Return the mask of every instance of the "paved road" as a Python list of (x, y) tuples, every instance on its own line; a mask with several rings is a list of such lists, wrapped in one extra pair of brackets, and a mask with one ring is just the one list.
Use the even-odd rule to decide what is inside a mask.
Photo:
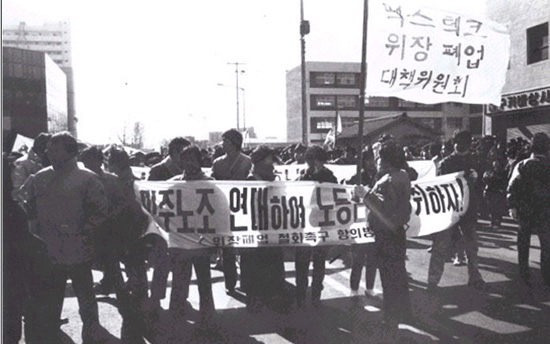
[[(399, 334), (401, 343), (550, 343), (550, 291), (543, 288), (540, 273), (540, 248), (537, 237), (533, 235), (530, 262), (533, 279), (532, 286), (528, 287), (516, 282), (517, 254), (515, 240), (515, 225), (506, 220), (499, 229), (491, 229), (481, 220), (478, 232), (480, 245), (480, 266), (482, 274), (488, 284), (485, 292), (479, 292), (467, 287), (467, 266), (455, 267), (450, 262), (446, 264), (440, 292), (436, 297), (425, 292), (429, 254), (426, 250), (430, 241), (418, 239), (409, 241), (407, 267), (410, 277), (410, 288), (414, 314), (417, 320), (414, 326), (400, 326)], [(285, 315), (266, 309), (254, 314), (247, 312), (244, 303), (225, 294), (223, 276), (219, 271), (213, 271), (213, 287), (217, 313), (213, 328), (203, 331), (196, 325), (198, 313), (193, 311), (183, 318), (176, 320), (168, 310), (168, 298), (163, 300), (159, 320), (151, 324), (147, 340), (151, 343), (376, 343), (385, 338), (379, 327), (382, 317), (381, 298), (351, 297), (348, 286), (350, 273), (349, 264), (345, 253), (328, 265), (323, 295), (323, 305), (319, 308), (308, 308), (304, 311)], [(100, 335), (103, 343), (120, 343), (121, 318), (111, 298), (103, 298), (99, 301), (100, 321), (106, 331)], [(69, 285), (62, 316), (70, 319), (70, 323), (62, 326), (66, 343), (80, 343), (81, 324), (76, 300)], [(189, 300), (195, 311), (198, 307), (198, 293), (193, 279)], [(286, 265), (288, 283), (294, 283), (294, 264), (289, 261)], [(376, 288), (381, 289), (378, 275)], [(363, 295), (364, 280), (359, 291)], [(334, 251), (331, 256), (335, 256), (340, 252)], [(94, 277), (99, 280), (99, 273)]]

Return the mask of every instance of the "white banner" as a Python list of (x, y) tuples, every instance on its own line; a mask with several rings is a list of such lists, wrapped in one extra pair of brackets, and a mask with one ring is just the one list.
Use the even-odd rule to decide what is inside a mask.
[[(165, 182), (144, 182), (135, 182), (136, 194), (144, 209), (150, 214), (152, 219), (148, 232), (162, 235), (170, 246), (190, 249), (214, 246), (229, 247), (296, 246), (337, 245), (372, 242), (375, 238), (366, 221), (367, 210), (363, 203), (356, 203), (351, 200), (352, 186), (328, 183), (304, 182), (223, 181)], [(443, 176), (413, 184), (411, 221), (405, 227), (408, 237), (427, 235), (447, 229), (456, 222), (467, 209), (469, 200), (469, 192), (462, 172)]]
[(450, 102), (500, 105), (500, 98), (509, 61), (510, 40), (507, 28), (500, 24), (488, 20), (446, 11), (422, 7), (415, 3), (402, 0), (371, 0), (369, 6), (367, 60), (367, 77), (366, 96), (398, 97), (405, 100), (428, 104)]

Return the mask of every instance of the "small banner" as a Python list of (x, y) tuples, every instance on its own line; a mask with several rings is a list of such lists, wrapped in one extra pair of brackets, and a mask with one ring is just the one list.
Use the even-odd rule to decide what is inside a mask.
[(510, 40), (507, 28), (500, 24), (488, 20), (446, 11), (422, 7), (412, 2), (401, 0), (372, 0), (369, 7), (367, 58), (367, 77), (366, 96), (398, 97), (410, 101), (427, 104), (451, 102), (500, 105), (500, 98), (509, 61)]
[[(157, 182), (144, 181), (135, 183), (135, 192), (142, 206), (151, 215), (151, 222), (147, 233), (155, 233), (164, 237), (170, 247), (193, 249), (216, 246), (225, 247), (300, 246), (335, 245), (374, 242), (374, 235), (367, 222), (367, 209), (364, 204), (351, 201), (353, 186), (303, 181), (299, 182), (225, 181), (179, 181)], [(411, 219), (405, 229), (409, 237), (424, 236), (450, 228), (468, 208), (469, 192), (463, 173), (455, 173), (413, 183), (411, 199), (412, 209)]]

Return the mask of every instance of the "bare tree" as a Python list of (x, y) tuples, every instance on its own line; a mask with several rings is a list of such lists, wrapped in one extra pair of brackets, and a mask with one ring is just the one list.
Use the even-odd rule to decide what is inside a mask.
[(145, 128), (142, 122), (136, 121), (134, 123), (132, 132), (128, 134), (128, 126), (125, 121), (122, 134), (117, 137), (123, 146), (128, 146), (134, 148), (139, 149), (143, 148)]

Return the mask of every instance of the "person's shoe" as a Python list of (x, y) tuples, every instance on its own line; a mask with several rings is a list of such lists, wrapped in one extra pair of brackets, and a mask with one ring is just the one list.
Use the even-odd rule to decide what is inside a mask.
[(486, 283), (482, 280), (475, 280), (477, 281), (472, 281), (468, 282), (468, 286), (469, 286), (479, 291), (484, 291), (486, 288)]
[(352, 289), (354, 288), (350, 289), (350, 297), (355, 297), (359, 296), (359, 294), (358, 289)]
[(429, 253), (431, 253), (433, 249), (433, 246), (429, 246), (426, 251)]
[(372, 289), (366, 289), (365, 291), (365, 295), (368, 297), (374, 297), (378, 296), (379, 293), (376, 290)]
[(457, 257), (456, 256), (453, 260), (453, 266), (462, 266), (466, 265), (466, 263), (465, 259)]
[(439, 287), (434, 283), (428, 283), (427, 290), (426, 288), (427, 293), (431, 294), (435, 294), (439, 291)]
[(235, 288), (226, 288), (226, 293), (228, 296), (232, 296), (236, 295), (236, 291)]

